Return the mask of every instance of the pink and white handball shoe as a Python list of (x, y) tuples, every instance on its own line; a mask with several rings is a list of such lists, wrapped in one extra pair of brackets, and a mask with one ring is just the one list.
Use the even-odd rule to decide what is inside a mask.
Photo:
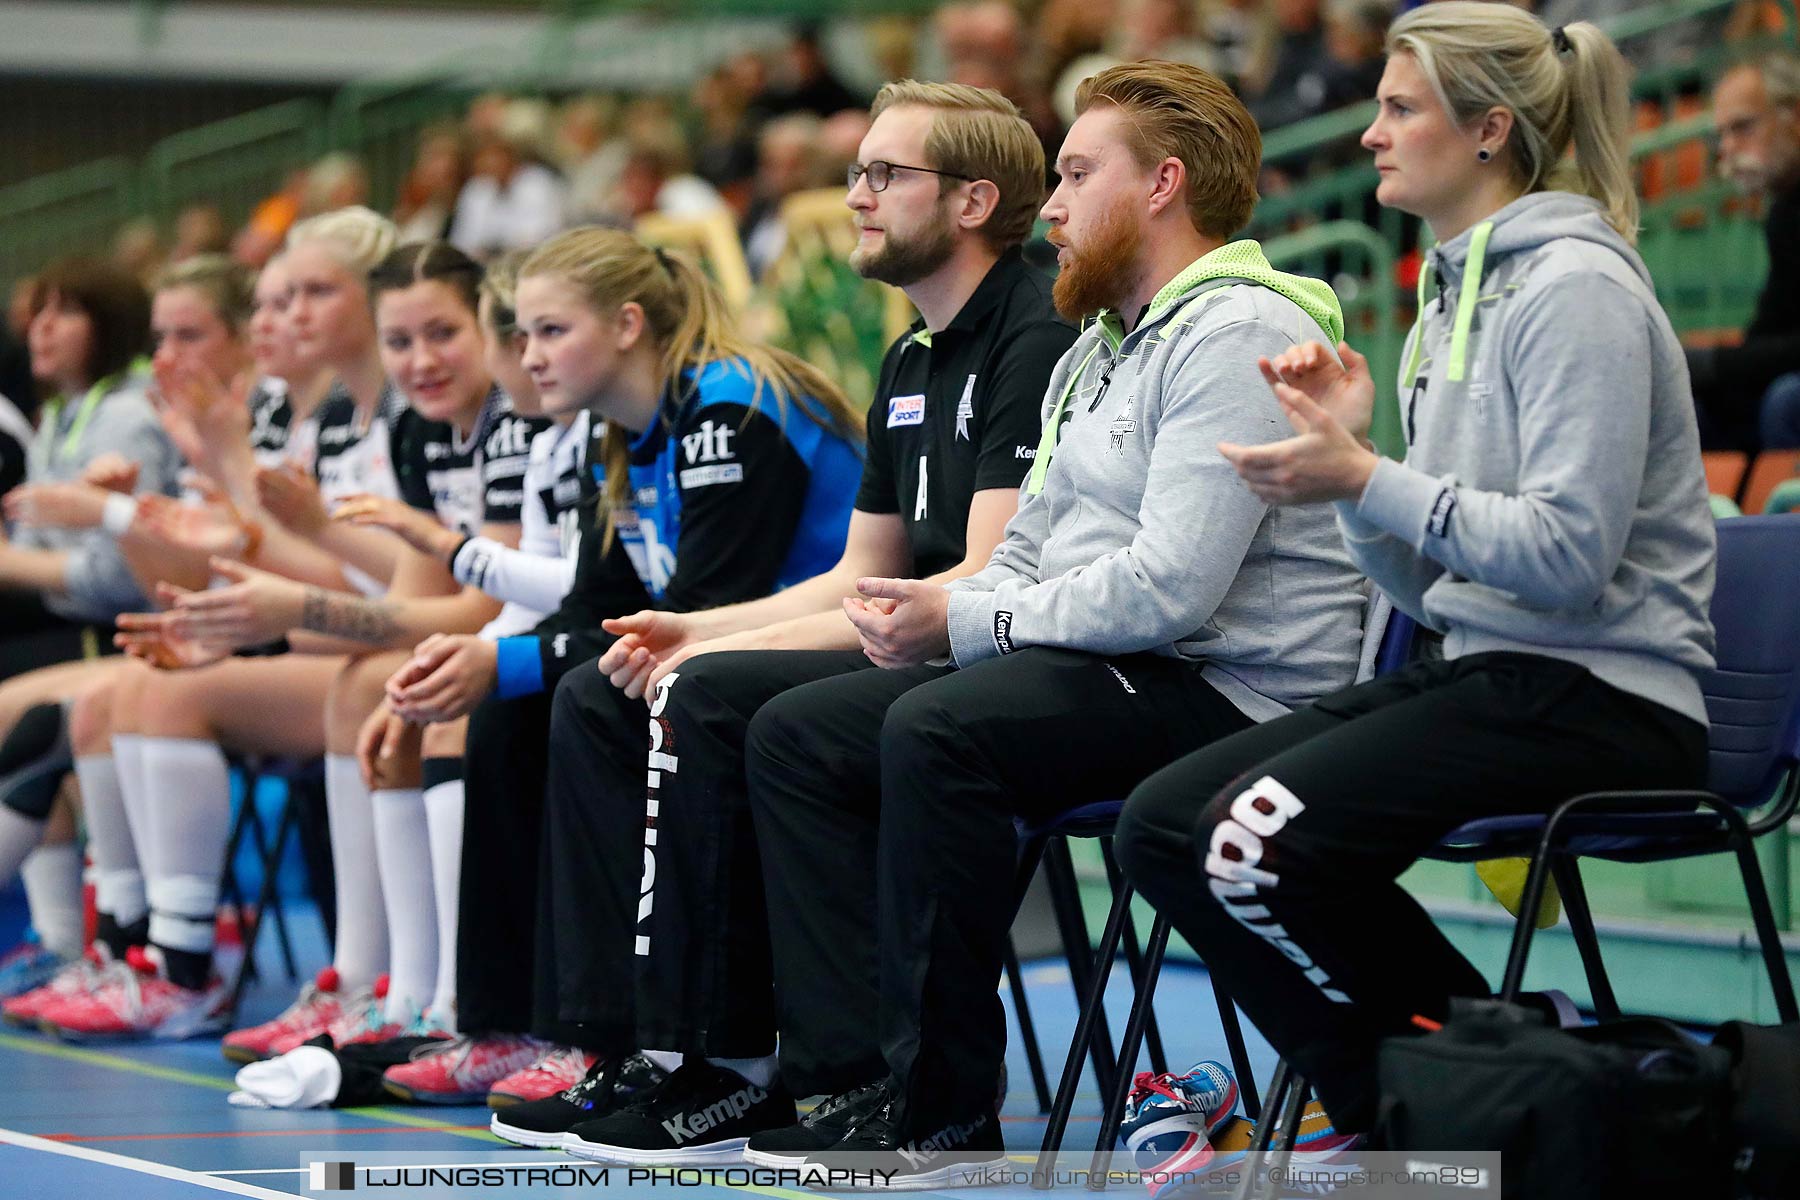
[(547, 1046), (537, 1039), (514, 1035), (492, 1035), (481, 1038), (462, 1036), (418, 1049), (411, 1061), (389, 1068), (383, 1075), (383, 1086), (392, 1094), (411, 1102), (452, 1104), (480, 1102), (494, 1085), (539, 1060)]
[(73, 993), (44, 1007), (38, 1022), (46, 1032), (69, 1039), (132, 1038), (183, 1039), (220, 1030), (227, 1017), (231, 986), (215, 973), (203, 988), (188, 989), (169, 980), (160, 952), (155, 948), (133, 947), (126, 956), (126, 970), (106, 973), (100, 983), (88, 993)]

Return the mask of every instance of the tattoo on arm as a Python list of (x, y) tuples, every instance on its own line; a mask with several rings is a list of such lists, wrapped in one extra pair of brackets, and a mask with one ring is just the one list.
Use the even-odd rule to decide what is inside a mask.
[(307, 587), (304, 598), (301, 627), (307, 630), (354, 640), (379, 644), (391, 641), (399, 632), (394, 606), (390, 603), (336, 593), (317, 587)]

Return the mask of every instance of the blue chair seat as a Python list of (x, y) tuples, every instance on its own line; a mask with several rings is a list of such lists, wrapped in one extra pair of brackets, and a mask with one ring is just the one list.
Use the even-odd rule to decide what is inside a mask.
[(1123, 807), (1124, 800), (1111, 800), (1085, 804), (1061, 813), (1041, 823), (1031, 823), (1022, 818), (1015, 819), (1015, 826), (1021, 839), (1034, 840), (1057, 836), (1092, 838), (1111, 836)]
[[(1722, 818), (1710, 812), (1682, 811), (1573, 815), (1564, 822), (1566, 851), (1577, 856), (1628, 862), (1652, 862), (1726, 849), (1730, 830)], [(1487, 818), (1466, 823), (1450, 833), (1425, 857), (1448, 862), (1477, 862), (1500, 857), (1528, 857), (1536, 851), (1548, 820), (1545, 815), (1530, 814)]]

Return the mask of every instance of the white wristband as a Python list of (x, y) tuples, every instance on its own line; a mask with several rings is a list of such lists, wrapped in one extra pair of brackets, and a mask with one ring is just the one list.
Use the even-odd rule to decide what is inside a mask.
[(136, 516), (138, 505), (136, 497), (113, 492), (106, 497), (100, 522), (101, 527), (115, 538), (123, 536), (130, 528)]

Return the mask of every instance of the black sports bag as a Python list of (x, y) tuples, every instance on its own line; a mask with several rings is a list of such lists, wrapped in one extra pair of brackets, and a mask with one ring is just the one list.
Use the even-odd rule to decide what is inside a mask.
[(1451, 1018), (1437, 1033), (1387, 1039), (1379, 1050), (1380, 1099), (1372, 1147), (1408, 1151), (1500, 1150), (1503, 1196), (1523, 1200), (1637, 1200), (1665, 1196), (1693, 1200), (1723, 1200), (1730, 1196), (1734, 1147), (1730, 1129), (1730, 1057), (1723, 1049), (1699, 1044), (1667, 1021), (1636, 1017), (1573, 1030), (1549, 1027), (1538, 1012), (1494, 1001), (1455, 1001)]
[(1732, 1063), (1733, 1099), (1731, 1108), (1732, 1130), (1737, 1148), (1735, 1194), (1741, 1200), (1792, 1200), (1800, 1195), (1800, 1024), (1761, 1026), (1732, 1022), (1722, 1025), (1712, 1044), (1728, 1053)]

